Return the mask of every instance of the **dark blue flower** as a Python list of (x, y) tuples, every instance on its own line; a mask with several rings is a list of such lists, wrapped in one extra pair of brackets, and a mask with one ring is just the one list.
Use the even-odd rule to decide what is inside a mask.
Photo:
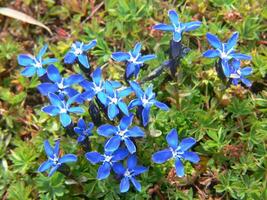
[(42, 58), (44, 55), (48, 47), (46, 44), (39, 52), (36, 57), (28, 54), (20, 54), (17, 59), (19, 64), (20, 65), (25, 67), (25, 68), (21, 73), (22, 75), (28, 77), (32, 77), (36, 72), (38, 76), (39, 77), (43, 76), (46, 72), (46, 69), (43, 68), (45, 65), (53, 63), (57, 61), (57, 59), (53, 58), (44, 59)]
[(90, 67), (89, 60), (88, 62), (87, 52), (91, 49), (96, 46), (97, 42), (98, 41), (94, 40), (89, 43), (85, 44), (82, 42), (76, 41), (76, 42), (72, 44), (71, 48), (67, 53), (64, 58), (64, 62), (67, 64), (73, 64), (78, 58), (79, 63), (84, 66), (84, 67), (89, 69)]
[(154, 26), (153, 25), (153, 29), (157, 30), (173, 32), (173, 41), (177, 42), (181, 42), (180, 41), (182, 37), (182, 33), (194, 30), (200, 27), (202, 23), (200, 21), (196, 21), (184, 23), (182, 23), (179, 21), (179, 17), (175, 10), (170, 10), (168, 13), (171, 23), (172, 24), (158, 24)]
[(120, 120), (120, 124), (117, 126), (115, 126), (108, 124), (103, 125), (98, 128), (98, 134), (103, 136), (106, 137), (112, 137), (106, 142), (105, 147), (105, 151), (114, 151), (118, 149), (122, 141), (125, 144), (129, 152), (132, 154), (136, 152), (136, 147), (131, 138), (142, 137), (144, 137), (144, 132), (137, 126), (135, 126), (131, 128), (128, 128), (131, 126), (132, 122), (134, 116), (132, 114), (129, 116), (125, 116)]
[(178, 135), (176, 129), (172, 129), (168, 135), (167, 134), (166, 139), (169, 145), (169, 148), (159, 151), (153, 154), (152, 158), (153, 162), (160, 164), (165, 162), (170, 159), (174, 159), (175, 161), (175, 167), (177, 176), (181, 177), (184, 176), (184, 167), (182, 162), (181, 159), (187, 160), (193, 163), (197, 163), (200, 159), (198, 155), (194, 152), (188, 151), (196, 142), (196, 140), (195, 139), (191, 137), (183, 139), (179, 144)]
[(247, 67), (241, 68), (240, 66), (241, 64), (239, 60), (233, 60), (231, 64), (232, 64), (230, 78), (232, 79), (232, 83), (235, 85), (237, 85), (240, 81), (246, 85), (247, 87), (251, 87), (251, 82), (247, 79), (244, 77), (251, 75), (252, 73), (252, 69), (251, 67)]
[(238, 37), (238, 32), (235, 32), (227, 42), (228, 43), (222, 43), (217, 36), (210, 33), (207, 33), (206, 36), (208, 41), (213, 48), (214, 46), (214, 49), (208, 50), (205, 52), (203, 54), (204, 57), (211, 58), (219, 57), (221, 59), (221, 63), (223, 71), (225, 75), (225, 76), (229, 78), (231, 71), (231, 69), (229, 65), (229, 61), (232, 59), (245, 60), (251, 60), (251, 56), (245, 55), (246, 54), (236, 53), (235, 51), (235, 47), (237, 43)]
[(136, 106), (141, 106), (142, 108), (142, 114), (141, 112), (142, 117), (142, 121), (144, 126), (145, 126), (148, 124), (149, 120), (150, 108), (154, 105), (161, 109), (166, 111), (169, 109), (167, 105), (161, 102), (156, 100), (155, 93), (153, 93), (153, 87), (151, 84), (144, 92), (141, 88), (137, 82), (131, 81), (130, 80), (130, 84), (133, 90), (134, 90), (137, 97), (137, 99), (132, 100), (129, 105), (129, 109), (131, 109), (135, 107)]
[(140, 192), (141, 190), (141, 185), (135, 178), (135, 176), (139, 175), (146, 172), (149, 169), (143, 166), (137, 165), (137, 159), (136, 155), (130, 155), (127, 161), (127, 168), (126, 168), (120, 163), (116, 163), (113, 165), (113, 169), (117, 174), (122, 176), (122, 178), (120, 184), (120, 192), (122, 192), (123, 193), (128, 191), (130, 187), (130, 181), (131, 181), (135, 188)]
[(58, 93), (62, 100), (67, 94), (70, 98), (71, 97), (78, 94), (78, 92), (74, 89), (70, 87), (74, 84), (80, 83), (83, 79), (84, 80), (83, 76), (79, 74), (73, 74), (66, 78), (63, 78), (60, 74), (58, 70), (54, 65), (50, 65), (47, 69), (47, 74), (52, 83), (42, 83), (38, 86), (38, 90), (39, 90), (41, 94), (46, 96), (50, 93)]
[(77, 140), (78, 142), (82, 142), (83, 141), (88, 137), (92, 135), (92, 129), (94, 128), (94, 124), (92, 123), (88, 123), (88, 126), (85, 122), (84, 119), (81, 118), (78, 120), (77, 127), (74, 127), (74, 130), (79, 136)]
[(84, 109), (80, 107), (71, 107), (71, 103), (72, 104), (76, 101), (77, 95), (74, 96), (68, 99), (66, 103), (66, 101), (61, 99), (60, 97), (55, 94), (49, 92), (48, 97), (51, 103), (51, 105), (43, 107), (41, 111), (45, 112), (51, 116), (54, 116), (59, 115), (61, 124), (65, 127), (71, 124), (71, 118), (69, 114), (70, 113), (74, 113), (79, 114), (84, 113)]
[(128, 156), (129, 152), (125, 148), (121, 148), (113, 152), (107, 151), (105, 151), (105, 153), (103, 155), (97, 152), (89, 152), (85, 154), (86, 157), (88, 161), (89, 161), (93, 164), (96, 164), (100, 162), (103, 164), (99, 167), (97, 175), (97, 179), (101, 180), (107, 178), (110, 174), (111, 169), (113, 166), (113, 164), (124, 159)]
[(50, 173), (49, 171), (49, 176), (53, 175), (58, 168), (64, 163), (71, 162), (76, 162), (77, 160), (77, 156), (73, 154), (67, 154), (61, 157), (59, 157), (59, 149), (60, 141), (56, 141), (55, 147), (53, 149), (50, 145), (47, 139), (44, 143), (44, 148), (47, 155), (48, 160), (42, 163), (39, 168), (38, 170), (39, 172), (43, 172), (51, 168)]
[(142, 56), (140, 52), (141, 50), (141, 43), (137, 43), (132, 51), (126, 52), (118, 52), (112, 53), (111, 58), (116, 61), (119, 62), (126, 61), (127, 65), (126, 70), (126, 78), (129, 78), (134, 75), (136, 78), (139, 73), (141, 67), (143, 66), (144, 62), (148, 61), (157, 57), (153, 54)]

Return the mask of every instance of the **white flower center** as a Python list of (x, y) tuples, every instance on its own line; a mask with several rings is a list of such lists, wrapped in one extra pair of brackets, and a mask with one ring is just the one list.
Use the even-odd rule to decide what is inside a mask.
[(221, 58), (223, 59), (228, 57), (228, 54), (224, 52), (221, 53)]
[(77, 56), (83, 53), (82, 49), (78, 48), (76, 48), (74, 52), (75, 55)]
[(118, 99), (114, 97), (110, 99), (111, 101), (111, 103), (116, 104), (118, 103)]
[(112, 158), (112, 156), (110, 156), (104, 155), (104, 162), (110, 162)]
[(63, 82), (64, 80), (63, 77), (60, 83), (57, 83), (59, 89), (64, 89), (64, 85)]
[(143, 106), (147, 106), (145, 105), (149, 104), (149, 100), (144, 97), (141, 99)]
[(241, 75), (241, 72), (239, 68), (237, 71), (238, 76), (239, 75)]
[(67, 109), (65, 108), (61, 108), (60, 113), (67, 113)]
[(129, 179), (132, 175), (132, 172), (127, 169), (124, 174), (125, 177), (129, 177)]
[(52, 159), (51, 157), (49, 158), (53, 163), (55, 165), (59, 164), (58, 163), (59, 158), (58, 158), (56, 154), (54, 154)]
[(181, 156), (184, 152), (179, 149), (181, 149), (179, 145), (177, 148), (178, 149), (173, 150), (175, 149), (171, 148), (170, 149), (172, 153), (172, 156), (175, 158), (181, 158)]
[(37, 61), (35, 64), (36, 67), (38, 68), (42, 68), (42, 63)]

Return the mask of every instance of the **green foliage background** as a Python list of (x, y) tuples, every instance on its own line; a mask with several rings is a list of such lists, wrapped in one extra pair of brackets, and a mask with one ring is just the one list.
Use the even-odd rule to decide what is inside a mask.
[[(188, 0), (184, 1), (138, 0), (105, 0), (104, 2), (96, 0), (64, 0), (56, 2), (52, 0), (29, 0), (15, 1), (1, 0), (0, 6), (17, 9), (37, 19), (50, 27), (54, 34), (51, 36), (41, 28), (0, 16), (0, 191), (0, 198), (15, 200), (38, 199), (139, 199), (233, 199), (260, 200), (267, 199), (266, 181), (267, 177), (267, 157), (266, 150), (267, 128), (267, 93), (266, 89), (267, 53), (266, 43), (267, 33), (267, 8), (265, 0)], [(20, 76), (21, 67), (17, 65), (16, 56), (20, 53), (36, 53), (44, 43), (48, 43), (51, 54), (58, 58), (62, 58), (72, 42), (78, 39), (85, 42), (97, 38), (98, 46), (90, 52), (92, 67), (106, 64), (105, 77), (121, 80), (124, 66), (110, 61), (111, 52), (131, 49), (138, 40), (143, 44), (143, 52), (157, 54), (158, 58), (150, 62), (147, 68), (141, 72), (141, 79), (167, 59), (167, 51), (171, 35), (151, 30), (151, 26), (158, 22), (168, 22), (167, 10), (176, 9), (180, 15), (182, 21), (202, 20), (203, 24), (201, 28), (183, 36), (183, 42), (193, 50), (183, 59), (178, 71), (179, 75), (176, 80), (170, 80), (167, 71), (153, 81), (159, 100), (170, 102), (172, 109), (168, 112), (153, 110), (152, 121), (146, 131), (146, 138), (137, 142), (139, 160), (146, 166), (150, 166), (150, 170), (139, 178), (142, 184), (142, 193), (131, 190), (126, 194), (119, 194), (119, 183), (111, 176), (108, 180), (101, 181), (95, 180), (97, 167), (86, 161), (83, 148), (77, 144), (75, 139), (68, 137), (56, 118), (50, 118), (39, 110), (47, 100), (40, 96), (35, 87), (39, 84), (37, 78), (29, 79)], [(201, 57), (201, 53), (209, 47), (204, 36), (208, 31), (218, 35), (225, 40), (235, 31), (239, 31), (240, 35), (238, 51), (253, 55), (252, 62), (247, 63), (255, 69), (250, 79), (255, 82), (251, 90), (240, 87), (226, 87), (222, 81), (217, 78), (214, 68), (214, 61)], [(161, 165), (153, 164), (150, 158), (152, 153), (166, 146), (165, 135), (173, 128), (177, 128), (180, 138), (191, 136), (196, 138), (198, 142), (194, 149), (202, 157), (199, 165), (185, 164), (187, 176), (181, 180), (173, 175), (172, 162)], [(60, 138), (62, 152), (79, 154), (79, 161), (75, 164), (70, 164), (71, 176), (67, 177), (58, 172), (50, 178), (35, 171), (46, 158), (43, 148), (43, 141), (49, 138), (51, 142), (56, 138)], [(102, 141), (96, 134), (91, 138), (94, 150), (101, 150)], [(90, 121), (88, 113), (84, 116)], [(99, 6), (97, 12), (91, 12)], [(62, 70), (63, 66), (57, 65)], [(92, 14), (91, 18), (85, 19)]]

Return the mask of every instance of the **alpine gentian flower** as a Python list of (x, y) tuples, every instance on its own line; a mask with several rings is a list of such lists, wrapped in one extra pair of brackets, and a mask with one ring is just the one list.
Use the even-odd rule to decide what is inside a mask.
[(149, 169), (143, 166), (137, 165), (137, 159), (136, 155), (130, 155), (127, 161), (127, 168), (125, 169), (123, 165), (120, 163), (116, 163), (113, 165), (113, 169), (117, 174), (122, 176), (122, 178), (120, 184), (120, 192), (122, 192), (123, 193), (128, 191), (130, 186), (130, 181), (131, 181), (135, 188), (140, 192), (141, 190), (141, 185), (135, 178), (135, 176), (139, 175), (146, 172)]
[(17, 59), (18, 59), (19, 66), (20, 65), (25, 67), (25, 68), (21, 73), (22, 75), (28, 77), (32, 77), (36, 72), (38, 76), (39, 77), (43, 76), (46, 72), (46, 69), (43, 68), (43, 66), (48, 64), (53, 63), (57, 61), (57, 59), (53, 58), (44, 59), (42, 58), (44, 55), (48, 47), (48, 45), (45, 45), (39, 52), (36, 57), (28, 54), (20, 54)]
[(53, 175), (58, 168), (64, 163), (71, 162), (76, 162), (77, 160), (77, 156), (73, 154), (67, 154), (61, 157), (59, 157), (59, 149), (60, 141), (56, 141), (55, 147), (53, 149), (50, 145), (47, 139), (44, 143), (44, 148), (47, 155), (48, 160), (42, 163), (40, 166), (38, 170), (39, 172), (43, 172), (51, 168), (50, 173), (49, 171), (49, 176)]
[(94, 124), (92, 123), (88, 123), (88, 126), (85, 122), (84, 119), (81, 118), (78, 120), (77, 127), (74, 127), (74, 130), (79, 136), (77, 140), (78, 142), (82, 142), (83, 141), (88, 137), (92, 135), (92, 129), (94, 128)]
[(99, 127), (97, 131), (99, 135), (101, 135), (105, 137), (108, 137), (113, 136), (106, 142), (105, 147), (105, 151), (114, 151), (118, 149), (122, 141), (123, 142), (124, 142), (129, 152), (132, 154), (136, 152), (136, 147), (131, 138), (142, 137), (144, 137), (144, 132), (137, 126), (135, 126), (131, 128), (128, 127), (131, 126), (134, 115), (131, 114), (130, 116), (125, 116), (120, 120), (120, 124), (117, 126), (115, 126), (108, 124), (103, 125)]
[(252, 75), (252, 69), (251, 67), (247, 67), (241, 68), (240, 66), (241, 64), (239, 60), (233, 60), (231, 64), (233, 64), (232, 65), (231, 71), (230, 78), (232, 78), (232, 83), (235, 85), (237, 85), (240, 81), (244, 83), (247, 87), (251, 87), (251, 82), (247, 79), (245, 77), (250, 75), (251, 73)]
[(219, 57), (221, 59), (221, 63), (223, 71), (226, 77), (229, 77), (231, 72), (230, 65), (229, 67), (229, 62), (231, 59), (246, 60), (251, 60), (251, 56), (245, 55), (246, 54), (236, 53), (235, 50), (234, 50), (237, 43), (238, 37), (238, 32), (235, 32), (227, 42), (228, 43), (222, 43), (217, 36), (210, 33), (207, 33), (206, 35), (207, 39), (211, 46), (215, 48), (215, 49), (208, 50), (205, 52), (203, 54), (204, 57), (211, 58)]
[(51, 105), (43, 107), (41, 111), (45, 112), (51, 116), (54, 116), (59, 115), (61, 124), (65, 127), (71, 124), (72, 121), (70, 116), (69, 113), (74, 113), (79, 114), (84, 113), (84, 109), (80, 107), (71, 107), (71, 103), (72, 104), (76, 101), (77, 95), (74, 96), (68, 99), (66, 103), (65, 100), (60, 99), (60, 97), (55, 94), (49, 92), (48, 97), (51, 103)]
[(142, 114), (141, 112), (142, 117), (142, 121), (144, 126), (145, 126), (148, 124), (149, 120), (150, 108), (154, 105), (161, 109), (166, 111), (169, 109), (167, 105), (161, 102), (156, 100), (155, 93), (153, 93), (153, 87), (151, 84), (144, 92), (141, 88), (137, 82), (131, 81), (130, 80), (130, 84), (133, 90), (134, 90), (137, 97), (137, 99), (132, 100), (129, 105), (129, 109), (131, 109), (135, 107), (136, 106), (141, 106), (142, 108)]
[(103, 164), (99, 167), (97, 174), (97, 179), (102, 180), (106, 178), (110, 175), (111, 168), (113, 167), (113, 164), (124, 159), (128, 156), (129, 152), (124, 148), (120, 148), (114, 152), (106, 151), (105, 152), (103, 155), (97, 152), (89, 152), (85, 154), (86, 157), (88, 161), (89, 161), (93, 164), (96, 164), (100, 162)]
[(116, 61), (119, 62), (126, 61), (127, 65), (126, 70), (126, 78), (130, 78), (134, 74), (136, 78), (139, 73), (140, 69), (140, 68), (144, 63), (145, 62), (150, 60), (156, 58), (156, 55), (153, 54), (142, 56), (140, 52), (141, 50), (141, 43), (137, 43), (132, 51), (126, 52), (118, 52), (112, 53), (111, 58)]
[[(128, 116), (129, 114), (128, 107), (124, 101), (123, 102), (123, 98), (129, 94), (129, 90), (128, 89), (122, 90), (115, 90), (110, 82), (106, 82), (105, 86), (106, 96), (106, 101), (107, 99), (105, 106), (107, 106), (108, 110), (108, 116), (110, 120), (112, 120), (118, 115), (120, 110), (122, 111), (122, 113)], [(131, 90), (130, 91), (131, 93)]]
[(177, 42), (181, 42), (180, 41), (182, 37), (182, 33), (185, 32), (192, 31), (198, 28), (199, 28), (202, 23), (200, 21), (196, 21), (184, 23), (182, 23), (179, 21), (179, 17), (175, 10), (170, 10), (168, 13), (171, 23), (172, 24), (158, 24), (154, 26), (153, 25), (153, 29), (157, 30), (173, 32), (173, 41)]
[(88, 62), (87, 52), (91, 49), (96, 46), (97, 42), (98, 41), (94, 40), (87, 44), (83, 44), (85, 43), (77, 41), (76, 42), (72, 44), (71, 48), (67, 53), (64, 58), (64, 62), (67, 64), (73, 64), (78, 58), (79, 63), (84, 66), (84, 67), (89, 69), (90, 67), (89, 60)]
[(196, 153), (188, 151), (196, 142), (196, 140), (195, 139), (191, 137), (183, 139), (179, 144), (178, 135), (176, 129), (172, 129), (168, 135), (167, 134), (166, 139), (169, 145), (169, 148), (159, 151), (153, 154), (152, 158), (153, 162), (160, 164), (165, 162), (170, 159), (174, 159), (175, 161), (175, 167), (177, 176), (181, 177), (184, 176), (184, 167), (182, 162), (181, 159), (187, 160), (191, 162), (195, 163), (199, 162), (200, 158), (199, 157)]
[(38, 90), (39, 90), (41, 94), (46, 96), (50, 93), (59, 93), (59, 97), (60, 95), (61, 99), (64, 99), (65, 95), (67, 95), (70, 97), (71, 97), (78, 94), (78, 93), (75, 89), (71, 88), (72, 85), (80, 82), (84, 79), (82, 75), (78, 74), (73, 74), (66, 78), (63, 78), (60, 74), (58, 70), (54, 65), (50, 65), (49, 67), (48, 65), (47, 72), (48, 78), (53, 82), (51, 83), (42, 83), (38, 86)]

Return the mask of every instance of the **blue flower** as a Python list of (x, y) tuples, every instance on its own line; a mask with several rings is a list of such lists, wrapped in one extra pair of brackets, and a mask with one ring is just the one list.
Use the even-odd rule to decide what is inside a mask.
[(97, 174), (97, 179), (102, 180), (106, 178), (110, 175), (111, 168), (113, 167), (113, 164), (124, 159), (128, 156), (129, 152), (124, 148), (120, 148), (114, 152), (106, 151), (105, 152), (103, 155), (97, 152), (89, 152), (85, 154), (86, 157), (88, 161), (89, 161), (93, 164), (96, 164), (100, 162), (103, 164), (99, 167)]
[(168, 135), (167, 134), (166, 139), (169, 145), (169, 148), (159, 151), (153, 154), (152, 158), (153, 162), (160, 164), (165, 162), (170, 159), (174, 159), (175, 161), (175, 167), (177, 176), (181, 177), (184, 176), (184, 167), (182, 162), (181, 159), (187, 160), (193, 163), (195, 163), (199, 162), (200, 158), (199, 157), (196, 153), (188, 151), (196, 142), (196, 140), (195, 139), (191, 137), (183, 139), (179, 144), (178, 135), (176, 129), (172, 129)]
[(133, 90), (134, 90), (137, 97), (137, 99), (132, 100), (129, 105), (129, 109), (131, 109), (135, 107), (136, 106), (140, 106), (142, 107), (142, 111), (141, 112), (143, 125), (145, 126), (148, 124), (149, 120), (150, 108), (154, 105), (161, 109), (166, 111), (169, 109), (167, 105), (161, 102), (156, 100), (155, 93), (153, 93), (153, 87), (151, 84), (144, 92), (141, 88), (137, 82), (131, 81), (130, 80), (130, 84)]
[(84, 113), (84, 109), (80, 107), (71, 107), (71, 103), (72, 104), (76, 101), (77, 95), (74, 96), (68, 99), (66, 103), (65, 100), (60, 99), (60, 97), (55, 94), (49, 92), (48, 97), (51, 103), (51, 105), (43, 107), (41, 111), (45, 112), (51, 116), (54, 116), (59, 115), (61, 124), (65, 127), (66, 127), (72, 123), (71, 118), (69, 114), (70, 113), (74, 113), (79, 114)]
[(92, 135), (92, 130), (94, 126), (94, 124), (92, 123), (88, 123), (88, 126), (82, 118), (81, 118), (78, 120), (77, 127), (74, 127), (74, 130), (79, 136), (77, 140), (78, 142), (82, 142), (83, 141), (88, 137)]
[(77, 41), (76, 42), (72, 44), (71, 48), (66, 54), (64, 58), (64, 62), (67, 64), (73, 64), (78, 58), (79, 63), (85, 67), (85, 68), (89, 69), (90, 67), (90, 66), (87, 55), (86, 55), (89, 50), (96, 46), (97, 42), (98, 41), (94, 40), (87, 44), (83, 44), (85, 43)]
[(48, 64), (53, 63), (57, 61), (57, 59), (53, 58), (44, 59), (42, 58), (44, 55), (48, 47), (46, 44), (39, 52), (36, 57), (31, 55), (25, 54), (20, 54), (17, 59), (19, 64), (20, 65), (25, 67), (25, 68), (21, 73), (22, 75), (28, 77), (32, 77), (36, 72), (38, 76), (39, 77), (43, 76), (46, 72), (46, 69), (43, 68), (43, 66)]
[(117, 174), (122, 176), (122, 178), (120, 184), (120, 192), (122, 192), (123, 193), (128, 191), (130, 186), (130, 181), (131, 181), (135, 188), (140, 192), (141, 190), (141, 185), (135, 178), (135, 176), (139, 175), (146, 172), (149, 169), (143, 166), (137, 165), (137, 159), (136, 155), (130, 155), (127, 161), (127, 168), (126, 168), (120, 163), (116, 163), (113, 165), (113, 169)]
[(250, 75), (251, 73), (252, 75), (252, 69), (251, 67), (247, 67), (241, 68), (240, 66), (241, 64), (239, 60), (233, 60), (231, 64), (232, 64), (231, 72), (230, 77), (231, 79), (232, 77), (232, 83), (235, 85), (237, 85), (240, 81), (246, 85), (247, 87), (251, 87), (251, 82), (247, 79), (245, 77)]
[(78, 94), (78, 92), (74, 89), (70, 87), (74, 84), (80, 83), (83, 79), (84, 80), (83, 76), (79, 74), (73, 74), (66, 78), (63, 78), (60, 74), (58, 70), (54, 65), (50, 65), (47, 69), (47, 74), (52, 83), (42, 83), (38, 86), (38, 90), (39, 90), (41, 94), (46, 96), (50, 93), (59, 93), (59, 95), (61, 98), (62, 100), (67, 94), (70, 98), (71, 97)]
[(114, 126), (109, 124), (107, 124), (100, 126), (97, 130), (98, 134), (103, 136), (106, 137), (112, 137), (106, 142), (105, 147), (105, 151), (114, 151), (118, 149), (122, 141), (125, 144), (129, 152), (132, 154), (136, 152), (136, 147), (131, 138), (144, 137), (144, 132), (137, 126), (135, 126), (131, 128), (128, 128), (131, 126), (134, 115), (132, 114), (129, 116), (125, 116), (120, 120), (120, 124), (118, 126)]
[(239, 36), (238, 32), (235, 32), (227, 42), (228, 43), (222, 43), (217, 36), (210, 33), (207, 33), (206, 35), (207, 39), (211, 46), (215, 48), (215, 49), (208, 50), (205, 52), (203, 54), (204, 57), (211, 58), (219, 57), (221, 59), (221, 63), (223, 71), (225, 75), (225, 76), (229, 78), (231, 71), (231, 69), (229, 65), (229, 61), (232, 59), (245, 60), (251, 60), (251, 56), (245, 55), (246, 54), (236, 53), (235, 50), (234, 50), (237, 43), (238, 37)]
[(112, 53), (111, 58), (116, 61), (119, 62), (126, 61), (127, 65), (126, 70), (126, 78), (129, 78), (134, 75), (136, 78), (139, 73), (140, 69), (140, 68), (144, 63), (145, 62), (153, 59), (157, 56), (153, 54), (142, 56), (140, 52), (141, 50), (141, 43), (137, 43), (132, 51), (126, 52), (118, 52)]
[(178, 42), (181, 40), (183, 32), (185, 32), (192, 31), (200, 27), (202, 23), (200, 21), (196, 21), (184, 23), (182, 23), (179, 21), (179, 17), (175, 10), (170, 10), (168, 13), (171, 23), (172, 24), (158, 24), (154, 26), (153, 25), (153, 29), (157, 30), (173, 32), (173, 41)]
[(40, 166), (38, 170), (39, 172), (43, 172), (51, 168), (50, 173), (49, 171), (49, 176), (53, 175), (58, 168), (64, 163), (71, 162), (76, 162), (77, 160), (77, 156), (73, 154), (67, 154), (61, 157), (59, 157), (59, 149), (60, 141), (56, 141), (55, 147), (53, 149), (50, 145), (47, 139), (44, 143), (44, 148), (47, 155), (48, 160), (42, 163)]

